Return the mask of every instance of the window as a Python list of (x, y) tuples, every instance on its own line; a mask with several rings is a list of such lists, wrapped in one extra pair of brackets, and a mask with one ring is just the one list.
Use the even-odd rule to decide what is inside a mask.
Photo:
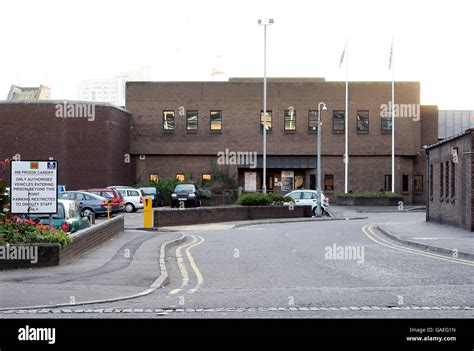
[(292, 109), (293, 110), (285, 110), (284, 113), (284, 130), (287, 131), (296, 131), (296, 111)]
[(430, 199), (432, 202), (433, 198), (433, 165), (430, 165), (430, 173), (429, 177), (430, 176), (429, 180), (430, 184), (429, 183)]
[(365, 134), (369, 133), (369, 111), (357, 111), (357, 133), (361, 134)]
[(391, 113), (385, 113), (381, 114), (381, 131), (384, 132), (391, 132), (392, 130), (392, 122)]
[(127, 193), (128, 196), (132, 197), (136, 197), (140, 196), (140, 193), (138, 191), (132, 190), (128, 190)]
[[(272, 111), (267, 111), (267, 116), (266, 120), (267, 126), (267, 132), (271, 132), (272, 130)], [(263, 111), (261, 111), (260, 116), (260, 131), (263, 132), (264, 122), (264, 118)]]
[(166, 132), (174, 132), (175, 130), (175, 112), (173, 111), (163, 111), (163, 130)]
[(404, 193), (408, 193), (409, 191), (409, 176), (407, 175), (403, 175), (402, 178), (402, 192)]
[(302, 195), (302, 192), (298, 191), (296, 192), (294, 192), (290, 194), (288, 195), (295, 200), (300, 200)]
[(454, 201), (455, 195), (455, 190), (456, 192), (455, 183), (455, 163), (453, 162), (451, 162), (451, 197)]
[(158, 174), (150, 174), (149, 176), (149, 180), (150, 182), (154, 182), (154, 183), (158, 182), (159, 179)]
[(185, 174), (179, 173), (177, 173), (176, 176), (176, 180), (178, 180), (180, 182), (184, 182), (185, 180)]
[(424, 191), (423, 176), (421, 175), (415, 175), (414, 178), (414, 193), (417, 194), (422, 194)]
[(212, 178), (210, 173), (203, 173), (202, 176), (202, 186), (205, 187), (209, 187), (211, 183), (211, 178)]
[(334, 191), (334, 175), (332, 174), (325, 174), (324, 179), (324, 191), (326, 191), (330, 192)]
[(393, 191), (392, 190), (392, 175), (385, 175), (384, 178), (384, 191), (389, 192)]
[(333, 133), (343, 133), (345, 130), (345, 111), (341, 110), (337, 110), (339, 111), (333, 111), (332, 121), (333, 127)]
[(440, 191), (440, 198), (442, 198), (444, 193), (444, 170), (443, 163), (440, 163), (439, 183)]
[(218, 132), (222, 131), (222, 111), (210, 111), (210, 130), (213, 132)]
[(311, 110), (309, 111), (308, 112), (308, 132), (311, 133), (317, 133), (317, 132), (318, 124), (317, 126), (318, 120), (318, 111), (316, 110)]
[(450, 191), (449, 182), (449, 172), (450, 166), (449, 168), (449, 163), (447, 160), (446, 164), (445, 175), (445, 197), (448, 198), (449, 196), (449, 189)]
[(186, 111), (186, 129), (187, 133), (197, 133), (198, 131), (198, 111)]
[(309, 200), (313, 199), (313, 193), (309, 192), (302, 192), (302, 197), (301, 199), (305, 200)]

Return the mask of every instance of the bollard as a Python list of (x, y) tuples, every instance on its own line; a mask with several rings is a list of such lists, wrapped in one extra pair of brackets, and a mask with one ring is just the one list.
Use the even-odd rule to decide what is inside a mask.
[(93, 225), (95, 224), (95, 213), (90, 213), (88, 217), (89, 221), (90, 224)]
[(153, 216), (152, 205), (152, 198), (150, 197), (145, 197), (144, 202), (144, 228), (152, 228), (153, 226), (153, 221), (152, 214)]

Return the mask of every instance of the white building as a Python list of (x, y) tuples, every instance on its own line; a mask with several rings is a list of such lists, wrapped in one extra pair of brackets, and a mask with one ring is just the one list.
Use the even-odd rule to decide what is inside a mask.
[(125, 106), (125, 83), (128, 81), (145, 81), (150, 80), (150, 68), (141, 68), (139, 69), (133, 70), (123, 73), (119, 73), (112, 78), (104, 79), (92, 79), (81, 81), (78, 91), (78, 99), (86, 101), (95, 101), (112, 103), (118, 106)]

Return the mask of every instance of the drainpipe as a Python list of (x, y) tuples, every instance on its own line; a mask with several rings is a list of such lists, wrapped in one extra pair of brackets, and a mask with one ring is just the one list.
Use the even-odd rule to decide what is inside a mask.
[(426, 155), (425, 164), (425, 194), (426, 212), (426, 216), (425, 220), (429, 223), (429, 214), (430, 194), (430, 189), (431, 191), (430, 184), (431, 174), (430, 174), (429, 153), (428, 148), (424, 147)]

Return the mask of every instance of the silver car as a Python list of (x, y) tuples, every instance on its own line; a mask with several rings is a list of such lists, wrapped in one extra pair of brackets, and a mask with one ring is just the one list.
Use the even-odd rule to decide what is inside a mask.
[[(316, 215), (317, 205), (317, 191), (313, 190), (306, 190), (303, 189), (299, 190), (295, 190), (285, 195), (289, 196), (295, 200), (295, 206), (311, 205), (313, 214)], [(329, 199), (325, 196), (323, 192), (321, 192), (321, 203), (322, 213), (327, 212), (329, 205)]]

